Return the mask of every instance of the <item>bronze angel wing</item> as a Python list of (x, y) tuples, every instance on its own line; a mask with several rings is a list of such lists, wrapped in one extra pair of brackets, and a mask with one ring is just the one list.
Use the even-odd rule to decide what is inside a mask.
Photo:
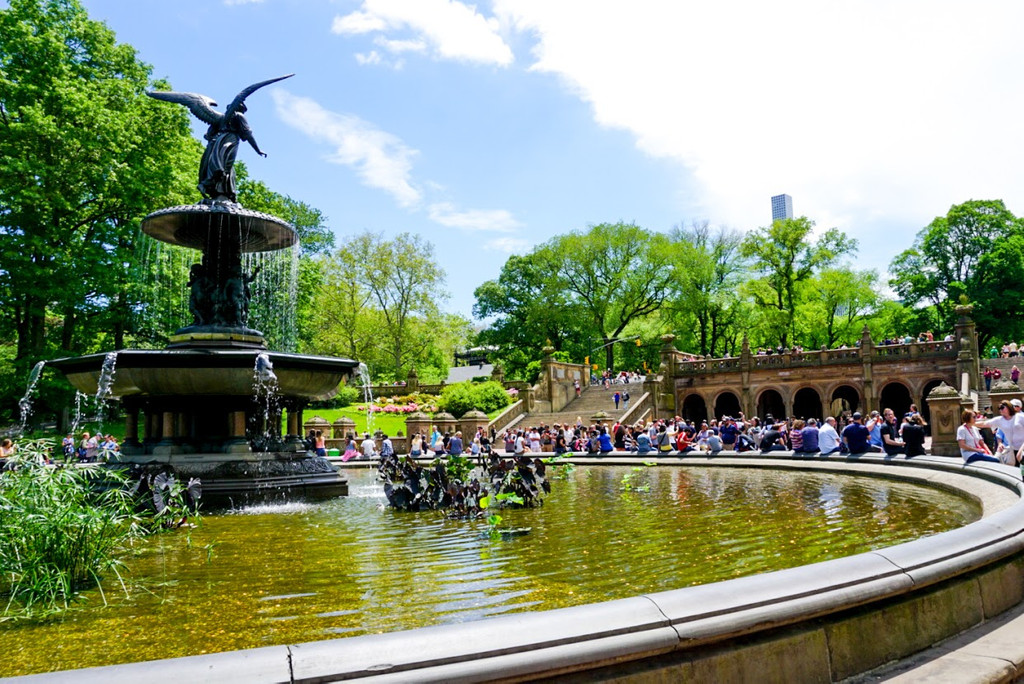
[(212, 125), (221, 120), (222, 115), (212, 108), (218, 104), (207, 96), (195, 93), (164, 91), (147, 91), (147, 95), (153, 98), (161, 100), (184, 105), (199, 119), (205, 123)]
[(247, 97), (257, 90), (265, 86), (294, 76), (294, 74), (288, 74), (283, 76), (270, 79), (251, 85), (241, 91), (233, 100), (229, 105), (224, 116), (228, 116), (237, 110)]

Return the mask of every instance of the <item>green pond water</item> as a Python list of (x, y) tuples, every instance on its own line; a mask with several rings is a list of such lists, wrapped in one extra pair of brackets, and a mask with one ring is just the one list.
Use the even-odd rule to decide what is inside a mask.
[(475, 620), (514, 612), (544, 610), (696, 585), (855, 554), (955, 528), (980, 518), (977, 503), (933, 488), (875, 478), (755, 469), (652, 467), (632, 475), (649, 481), (649, 493), (621, 490), (628, 467), (577, 468), (566, 481), (553, 481), (554, 490), (540, 509), (502, 511), (503, 525), (532, 528), (530, 534), (501, 541), (488, 538), (484, 521), (452, 521), (435, 512), (401, 513), (387, 509), (373, 470), (350, 469), (351, 496), (323, 503), (264, 506), (205, 517), (199, 529), (168, 533), (147, 541), (128, 562), (131, 587), (128, 598), (114, 583), (105, 584), (109, 606), (103, 606), (98, 592), (88, 592), (85, 603), (55, 621), (0, 626), (5, 653), (0, 662), (0, 675), (22, 674), (369, 634)]

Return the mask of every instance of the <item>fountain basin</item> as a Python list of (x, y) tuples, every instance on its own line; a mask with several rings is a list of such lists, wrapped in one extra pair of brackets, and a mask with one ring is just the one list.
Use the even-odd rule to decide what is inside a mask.
[[(335, 394), (340, 383), (351, 376), (358, 363), (353, 360), (244, 349), (174, 349), (168, 350), (122, 350), (117, 352), (116, 371), (110, 393), (115, 397), (149, 396), (154, 397), (226, 396), (251, 397), (253, 393), (254, 367), (258, 353), (265, 353), (272, 363), (281, 395), (309, 400), (329, 398)], [(95, 396), (106, 353), (59, 359), (47, 363), (62, 371), (77, 390)]]
[[(1021, 482), (1012, 469), (1000, 466), (963, 467), (959, 459), (926, 457), (905, 461), (869, 456), (852, 459), (822, 459), (779, 454), (769, 458), (665, 458), (659, 462), (680, 466), (740, 468), (753, 474), (760, 468), (828, 471), (925, 482), (981, 499), (984, 519), (952, 531), (845, 558), (713, 584), (666, 591), (641, 591), (629, 598), (543, 612), (508, 615), (474, 623), (458, 623), (403, 632), (265, 647), (248, 650), (39, 676), (31, 681), (179, 681), (195, 677), (245, 681), (380, 679), (400, 681), (522, 681), (565, 676), (572, 681), (632, 680), (713, 681), (836, 681), (906, 655), (991, 618), (1020, 601), (1024, 592), (1022, 550)], [(294, 623), (289, 604), (312, 594), (279, 595), (266, 602), (266, 619)], [(373, 584), (373, 598), (388, 588), (375, 572), (355, 576)], [(401, 595), (424, 581), (412, 574), (392, 588)], [(384, 563), (375, 550), (355, 557)], [(631, 572), (614, 574), (616, 583), (630, 582)], [(321, 613), (317, 619), (342, 619), (341, 614)], [(573, 570), (592, 561), (581, 557), (572, 563)], [(445, 574), (446, 564), (438, 564), (431, 577)], [(468, 554), (466, 558), (488, 558), (490, 554)], [(691, 491), (675, 487), (677, 497)], [(681, 542), (688, 531), (679, 529)]]
[(277, 250), (290, 247), (297, 242), (297, 234), (290, 224), (274, 216), (246, 209), (237, 203), (215, 202), (171, 207), (149, 214), (142, 223), (143, 232), (154, 238), (167, 243), (205, 251), (212, 244), (220, 244), (228, 234), (237, 240), (239, 251), (245, 253)]

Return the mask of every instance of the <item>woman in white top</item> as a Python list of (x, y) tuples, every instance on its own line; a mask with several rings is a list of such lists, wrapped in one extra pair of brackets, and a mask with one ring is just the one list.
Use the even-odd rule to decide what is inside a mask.
[(990, 427), (994, 432), (996, 428), (1001, 429), (1008, 440), (1014, 452), (1019, 452), (1024, 445), (1024, 412), (1019, 412), (1011, 402), (1004, 400), (999, 403), (998, 416), (985, 420), (976, 420), (976, 428)]
[(975, 424), (975, 412), (970, 409), (965, 409), (962, 414), (962, 424), (957, 430), (957, 439), (965, 465), (978, 461), (985, 461), (999, 463), (998, 459), (990, 455), (986, 448), (979, 431)]

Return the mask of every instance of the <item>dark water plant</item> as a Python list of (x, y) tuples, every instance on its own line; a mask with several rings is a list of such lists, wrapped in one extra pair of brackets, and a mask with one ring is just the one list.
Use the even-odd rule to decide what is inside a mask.
[[(127, 472), (92, 466), (48, 464), (46, 458), (52, 447), (46, 440), (22, 442), (0, 476), (0, 594), (6, 599), (0, 620), (45, 615), (67, 609), (80, 591), (97, 586), (105, 604), (101, 581), (112, 573), (127, 593), (121, 572), (125, 555), (136, 540), (160, 530), (178, 526), (187, 513), (184, 504), (187, 488), (150, 475), (142, 475), (144, 487)], [(162, 506), (152, 496), (157, 491), (165, 502)], [(146, 490), (146, 505), (141, 505), (141, 491)]]
[(406, 511), (445, 510), (451, 517), (473, 518), (486, 516), (488, 508), (537, 506), (543, 504), (543, 494), (551, 491), (546, 475), (546, 465), (542, 460), (525, 457), (505, 459), (493, 454), (482, 465), (474, 466), (469, 459), (461, 456), (449, 456), (445, 460), (437, 459), (426, 467), (407, 457), (391, 456), (382, 458), (379, 468), (379, 477), (384, 483), (385, 494), (392, 507)]

